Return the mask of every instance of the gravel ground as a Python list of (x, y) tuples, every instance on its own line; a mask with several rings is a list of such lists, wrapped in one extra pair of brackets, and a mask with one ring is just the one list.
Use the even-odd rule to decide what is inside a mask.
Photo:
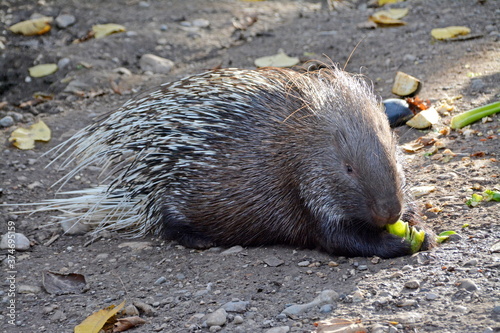
[[(1, 1), (0, 6), (0, 143), (0, 202), (11, 204), (0, 208), (0, 234), (13, 230), (26, 236), (26, 250), (15, 251), (13, 261), (7, 250), (0, 250), (2, 262), (0, 297), (0, 330), (4, 332), (68, 332), (93, 312), (126, 300), (128, 315), (138, 314), (147, 322), (130, 332), (332, 332), (344, 324), (343, 332), (500, 332), (499, 264), (500, 254), (500, 203), (488, 202), (471, 209), (464, 204), (467, 198), (486, 189), (499, 189), (499, 116), (475, 124), (465, 131), (443, 132), (452, 115), (500, 99), (499, 1), (410, 0), (391, 6), (410, 8), (405, 27), (366, 29), (360, 27), (375, 10), (364, 1), (344, 1), (340, 9), (330, 12), (315, 1), (274, 1), (252, 2), (231, 0), (197, 1), (39, 1)], [(318, 251), (280, 246), (194, 250), (151, 237), (130, 240), (118, 233), (102, 232), (94, 243), (90, 235), (66, 235), (59, 225), (46, 225), (53, 220), (48, 214), (17, 214), (18, 203), (52, 199), (57, 188), (50, 186), (66, 172), (46, 167), (52, 156), (43, 154), (90, 122), (92, 118), (116, 108), (139, 91), (215, 67), (254, 68), (253, 59), (281, 51), (305, 61), (312, 58), (339, 63), (349, 71), (366, 75), (382, 98), (390, 98), (394, 75), (399, 70), (419, 78), (424, 84), (419, 96), (438, 106), (444, 99), (452, 106), (433, 129), (421, 131), (402, 126), (396, 130), (402, 145), (420, 138), (431, 143), (414, 153), (405, 153), (407, 176), (411, 186), (434, 186), (434, 191), (415, 200), (427, 223), (433, 231), (455, 230), (458, 234), (434, 250), (394, 259), (333, 257)], [(37, 142), (35, 150), (18, 151), (6, 140), (17, 126), (26, 126), (41, 118), (53, 131), (50, 143)], [(85, 293), (57, 295), (46, 292), (41, 275), (46, 271), (83, 274), (86, 279)], [(35, 14), (59, 17), (49, 34), (30, 37), (15, 35), (6, 28)], [(451, 42), (433, 41), (430, 29), (454, 25), (468, 25), (473, 37)], [(92, 25), (111, 22), (124, 25), (128, 31), (75, 44), (71, 42), (86, 35)], [(149, 53), (172, 60), (172, 70), (144, 70), (139, 59)], [(26, 70), (35, 64), (57, 62), (60, 68), (55, 74), (42, 78), (30, 78)], [(98, 171), (90, 168), (69, 181), (68, 190), (93, 185)], [(245, 30), (236, 29), (232, 21), (242, 22), (255, 16), (258, 20)], [(38, 91), (53, 97), (37, 105), (32, 95)], [(456, 155), (452, 156), (436, 148), (435, 141)]]

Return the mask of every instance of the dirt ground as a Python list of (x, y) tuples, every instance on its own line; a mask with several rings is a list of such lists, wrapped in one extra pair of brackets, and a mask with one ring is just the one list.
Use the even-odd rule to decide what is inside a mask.
[[(92, 313), (115, 303), (133, 304), (146, 323), (130, 332), (307, 332), (336, 327), (316, 323), (326, 319), (346, 319), (358, 325), (350, 331), (387, 332), (500, 332), (499, 235), (500, 203), (487, 202), (471, 209), (465, 205), (465, 199), (488, 188), (499, 190), (500, 116), (472, 125), (470, 130), (439, 134), (454, 114), (500, 99), (500, 8), (497, 0), (409, 0), (391, 7), (409, 9), (405, 26), (368, 29), (360, 27), (375, 10), (364, 1), (344, 1), (339, 9), (330, 12), (317, 1), (274, 1), (252, 2), (231, 0), (137, 1), (83, 1), (69, 0), (5, 1), (0, 2), (1, 39), (0, 67), (0, 119), (10, 115), (15, 124), (0, 128), (0, 202), (12, 205), (0, 207), (0, 234), (6, 234), (9, 222), (32, 242), (29, 251), (16, 251), (13, 268), (7, 250), (1, 250), (0, 327), (3, 332), (68, 332)], [(54, 166), (44, 168), (53, 156), (41, 156), (99, 115), (116, 108), (139, 91), (192, 74), (216, 67), (254, 68), (253, 59), (281, 51), (305, 61), (312, 58), (339, 63), (349, 71), (366, 75), (381, 98), (390, 98), (394, 75), (399, 70), (419, 78), (424, 84), (419, 96), (437, 105), (446, 99), (453, 107), (433, 129), (420, 131), (401, 126), (396, 131), (403, 145), (420, 137), (435, 138), (457, 155), (451, 157), (431, 144), (414, 153), (405, 153), (408, 180), (412, 186), (434, 185), (436, 190), (415, 200), (433, 231), (455, 230), (459, 234), (434, 250), (394, 259), (333, 257), (317, 251), (279, 246), (252, 248), (193, 250), (155, 238), (128, 240), (120, 234), (105, 232), (92, 244), (90, 235), (65, 235), (60, 226), (45, 226), (53, 219), (47, 214), (17, 214), (18, 204), (53, 198), (57, 188), (50, 186), (65, 173)], [(67, 13), (77, 18), (74, 24), (64, 28), (53, 27), (46, 35), (27, 37), (11, 33), (6, 28), (37, 13), (54, 17)], [(18, 125), (26, 127), (41, 118), (53, 131), (50, 143), (37, 142), (34, 150), (20, 151), (7, 142), (10, 134)], [(42, 287), (42, 272), (46, 271), (84, 274), (88, 290), (80, 294), (53, 295)], [(174, 61), (173, 71), (165, 75), (145, 72), (139, 66), (139, 58), (148, 52)], [(458, 25), (468, 26), (473, 37), (454, 41), (436, 41), (431, 38), (430, 29)], [(72, 44), (98, 23), (124, 24), (128, 32)], [(57, 62), (66, 57), (69, 62), (53, 75), (30, 79), (27, 69), (36, 64)], [(67, 189), (86, 188), (95, 181), (92, 169), (79, 174), (68, 183)], [(321, 294), (331, 296), (302, 312), (291, 314), (283, 311), (312, 301)], [(258, 20), (244, 31), (236, 29), (232, 21), (242, 22), (250, 16)], [(38, 92), (54, 96), (41, 104), (31, 103)], [(213, 316), (222, 314), (221, 322), (213, 322)], [(14, 280), (16, 295), (8, 293)]]

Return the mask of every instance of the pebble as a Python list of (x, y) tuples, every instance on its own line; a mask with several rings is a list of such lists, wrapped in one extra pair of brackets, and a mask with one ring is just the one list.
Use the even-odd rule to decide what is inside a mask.
[(140, 315), (139, 311), (134, 305), (130, 304), (129, 305), (125, 307), (123, 311), (126, 316), (138, 316)]
[(500, 253), (500, 242), (496, 242), (498, 243), (493, 244), (490, 249), (491, 252), (494, 253)]
[(294, 316), (302, 313), (313, 307), (320, 306), (326, 304), (336, 303), (334, 302), (338, 297), (338, 293), (332, 290), (324, 290), (312, 301), (308, 303), (304, 304), (294, 304), (285, 308), (282, 313), (288, 316)]
[(263, 260), (268, 266), (273, 267), (277, 267), (284, 264), (284, 261), (276, 257), (272, 256), (273, 257), (268, 257)]
[(59, 60), (57, 64), (58, 68), (58, 69), (62, 69), (66, 67), (70, 64), (71, 60), (70, 58), (65, 57), (60, 59)]
[(297, 264), (299, 267), (308, 267), (310, 265), (310, 261), (309, 261), (305, 260), (307, 261), (302, 261)]
[(140, 68), (144, 71), (150, 71), (154, 73), (161, 74), (168, 74), (172, 69), (174, 65), (174, 62), (168, 59), (164, 58), (151, 54), (144, 54), (140, 59), (139, 64)]
[(160, 30), (163, 31), (167, 31), (168, 30), (168, 26), (164, 24), (160, 25)]
[(56, 310), (52, 316), (50, 316), (50, 320), (53, 321), (62, 321), (66, 320), (66, 316), (62, 310)]
[(243, 247), (238, 245), (237, 245), (235, 246), (234, 246), (225, 250), (220, 253), (222, 255), (229, 255), (238, 253), (242, 251), (243, 251)]
[(319, 311), (323, 314), (330, 313), (332, 312), (334, 308), (335, 308), (333, 304), (324, 304), (326, 305), (321, 306)]
[(36, 294), (41, 292), (41, 288), (39, 286), (29, 285), (19, 285), (17, 288), (17, 292), (21, 294)]
[(150, 305), (142, 301), (137, 300), (133, 302), (133, 304), (138, 310), (143, 312), (145, 316), (153, 316), (155, 312), (154, 308)]
[(434, 300), (438, 298), (438, 295), (434, 293), (427, 293), (425, 296), (426, 299), (429, 300)]
[(476, 259), (472, 259), (468, 261), (463, 264), (464, 267), (475, 266), (477, 266), (478, 262), (478, 260)]
[(75, 221), (66, 220), (62, 220), (59, 224), (62, 228), (65, 234), (72, 235), (81, 235), (85, 234), (90, 230), (90, 226), (87, 224), (82, 223), (78, 221), (74, 222)]
[[(25, 251), (30, 249), (30, 242), (29, 240), (24, 234), (20, 233), (15, 233), (9, 232), (1, 236), (2, 237), (0, 243), (0, 249), (10, 249), (14, 248), (17, 251)], [(12, 243), (12, 240), (14, 240), (14, 243)], [(8, 241), (10, 240), (11, 242)]]
[(459, 289), (464, 289), (471, 292), (479, 289), (475, 283), (472, 280), (468, 279), (465, 279), (457, 281), (457, 285)]
[(235, 300), (237, 301), (231, 301), (226, 303), (221, 307), (227, 312), (231, 312), (242, 313), (246, 311), (249, 305), (249, 302), (245, 301)]
[(0, 126), (5, 127), (9, 127), (13, 125), (14, 125), (14, 120), (12, 116), (6, 116), (0, 119)]
[(402, 324), (412, 324), (423, 321), (422, 320), (424, 315), (422, 313), (412, 312), (401, 312), (396, 314), (393, 320), (394, 321), (400, 322)]
[(233, 320), (233, 323), (236, 324), (242, 324), (244, 321), (243, 317), (239, 315), (236, 315)]
[(483, 80), (479, 78), (475, 78), (471, 80), (471, 82), (470, 86), (473, 91), (482, 91), (485, 87), (486, 86)]
[(223, 308), (219, 308), (219, 309), (207, 315), (206, 322), (209, 327), (216, 326), (221, 326), (225, 324), (227, 319), (227, 313)]
[(191, 24), (193, 26), (201, 28), (208, 28), (210, 26), (210, 22), (208, 20), (204, 19), (196, 19), (192, 21)]
[(138, 6), (142, 8), (146, 8), (150, 7), (150, 4), (148, 2), (144, 1), (140, 1), (138, 5)]
[(269, 329), (264, 332), (266, 333), (286, 333), (290, 331), (290, 327), (288, 326), (280, 326), (278, 327), (274, 327)]
[(154, 285), (159, 285), (165, 283), (167, 281), (166, 277), (163, 276), (159, 278), (154, 282)]
[(404, 285), (405, 288), (410, 289), (418, 289), (420, 287), (420, 283), (416, 280), (409, 280), (411, 281), (407, 281)]
[(76, 18), (72, 15), (68, 14), (62, 14), (58, 16), (57, 16), (55, 20), (55, 23), (58, 28), (63, 29), (68, 27), (72, 25), (76, 22)]
[(125, 242), (118, 245), (118, 248), (122, 248), (127, 247), (131, 248), (133, 250), (137, 251), (146, 249), (150, 249), (152, 247), (152, 243), (151, 242), (143, 241), (144, 242), (139, 241), (135, 241), (133, 242)]

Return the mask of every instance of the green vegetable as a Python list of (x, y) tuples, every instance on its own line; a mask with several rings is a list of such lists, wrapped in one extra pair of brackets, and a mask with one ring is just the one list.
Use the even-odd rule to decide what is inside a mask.
[(474, 193), (469, 200), (466, 201), (466, 204), (470, 207), (474, 207), (478, 205), (483, 199), (483, 196), (482, 196), (478, 194)]
[(408, 223), (401, 220), (399, 220), (395, 223), (386, 225), (386, 230), (390, 233), (405, 239), (410, 242), (411, 252), (415, 253), (419, 251), (425, 239), (425, 230), (418, 230), (414, 227), (410, 227)]
[(500, 192), (498, 191), (488, 190), (483, 191), (484, 201), (495, 201), (500, 202)]
[(478, 205), (482, 201), (495, 201), (500, 202), (500, 191), (486, 190), (482, 193), (482, 195), (474, 193), (469, 200), (466, 201), (466, 204), (470, 207), (474, 207)]
[(459, 129), (472, 123), (482, 118), (487, 116), (492, 115), (500, 111), (500, 101), (498, 101), (493, 103), (464, 112), (455, 116), (451, 118), (450, 127), (453, 129)]
[(437, 243), (441, 243), (448, 239), (450, 235), (456, 234), (456, 232), (452, 231), (445, 231), (436, 236), (436, 241)]

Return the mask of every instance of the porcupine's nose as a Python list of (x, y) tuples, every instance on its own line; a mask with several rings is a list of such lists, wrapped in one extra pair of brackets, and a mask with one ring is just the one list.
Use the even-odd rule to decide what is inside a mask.
[(401, 215), (402, 207), (401, 203), (397, 202), (390, 201), (386, 200), (388, 201), (377, 202), (376, 206), (372, 210), (372, 217), (374, 224), (380, 227), (383, 227), (388, 224), (392, 224), (398, 221)]

